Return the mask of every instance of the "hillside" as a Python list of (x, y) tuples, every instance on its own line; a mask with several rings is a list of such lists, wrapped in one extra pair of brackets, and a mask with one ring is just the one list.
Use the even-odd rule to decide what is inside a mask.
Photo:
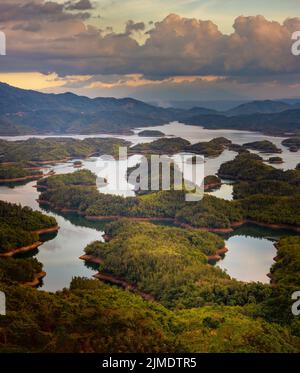
[(34, 91), (15, 88), (6, 84), (0, 83), (0, 135), (4, 136), (9, 135), (47, 133), (61, 134), (66, 133), (80, 133), (121, 132), (130, 128), (139, 126), (154, 125), (162, 124), (174, 119), (174, 111), (161, 108), (149, 105), (140, 101), (129, 98), (118, 99), (107, 97), (101, 97), (93, 99), (69, 93), (59, 94), (46, 94)]
[(277, 101), (255, 101), (240, 105), (228, 111), (221, 112), (201, 107), (194, 107), (188, 110), (171, 108), (163, 108), (155, 106), (130, 98), (117, 99), (112, 97), (106, 97), (90, 98), (69, 93), (57, 94), (47, 94), (29, 90), (24, 90), (0, 83), (0, 136), (9, 136), (35, 134), (73, 134), (120, 133), (129, 133), (131, 128), (158, 125), (164, 124), (176, 120), (186, 124), (198, 125), (213, 129), (232, 129), (256, 131), (261, 131), (266, 133), (281, 134), (287, 132), (300, 133), (300, 110), (299, 106)]

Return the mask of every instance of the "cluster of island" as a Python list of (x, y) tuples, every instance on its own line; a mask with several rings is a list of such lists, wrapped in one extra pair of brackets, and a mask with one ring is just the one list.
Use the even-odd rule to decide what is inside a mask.
[[(215, 157), (228, 148), (238, 153), (234, 159), (222, 164), (217, 175), (209, 175), (204, 180), (204, 190), (220, 187), (224, 178), (233, 181), (233, 200), (229, 201), (206, 194), (201, 201), (187, 203), (184, 190), (155, 191), (139, 192), (133, 198), (101, 193), (97, 188), (95, 174), (85, 169), (59, 175), (42, 175), (40, 169), (47, 164), (105, 154), (117, 156), (119, 146), (129, 146), (127, 141), (115, 139), (33, 139), (15, 142), (1, 141), (0, 183), (24, 177), (36, 178), (40, 204), (68, 218), (68, 213), (77, 214), (90, 221), (106, 221), (104, 240), (89, 243), (80, 259), (97, 266), (96, 280), (74, 277), (69, 288), (54, 294), (34, 289), (45, 274), (42, 263), (23, 254), (42, 245), (44, 233), (57, 232), (59, 228), (55, 219), (26, 207), (0, 202), (0, 287), (8, 296), (8, 320), (0, 319), (0, 351), (74, 352), (297, 352), (300, 348), (300, 322), (290, 314), (292, 292), (299, 289), (300, 253), (300, 236), (287, 236), (276, 242), (277, 255), (270, 271), (271, 284), (247, 283), (233, 279), (213, 263), (224, 256), (227, 250), (222, 234), (230, 232), (247, 223), (300, 232), (300, 167), (285, 172), (265, 163), (280, 163), (279, 157), (272, 157), (267, 160), (249, 150), (265, 153), (281, 153), (280, 149), (268, 141), (248, 143), (241, 146), (221, 137), (210, 141), (191, 144), (185, 139), (164, 137), (149, 143), (135, 145), (130, 148), (130, 154), (167, 154), (172, 155), (183, 152)], [(293, 138), (283, 141), (284, 146), (300, 148), (300, 143)], [(154, 137), (162, 135), (148, 131), (144, 136)], [(83, 165), (78, 160), (74, 168)]]

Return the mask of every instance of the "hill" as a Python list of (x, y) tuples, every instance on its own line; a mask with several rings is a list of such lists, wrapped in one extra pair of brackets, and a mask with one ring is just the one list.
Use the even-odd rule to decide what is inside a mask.
[(21, 89), (10, 86), (6, 84), (0, 83), (0, 135), (43, 134), (89, 133), (110, 132), (124, 132), (133, 127), (162, 124), (174, 119), (175, 111), (152, 106), (143, 102), (129, 98), (118, 99), (109, 97), (100, 97), (92, 99), (87, 97), (79, 96), (71, 93), (57, 94), (46, 94), (34, 91)]

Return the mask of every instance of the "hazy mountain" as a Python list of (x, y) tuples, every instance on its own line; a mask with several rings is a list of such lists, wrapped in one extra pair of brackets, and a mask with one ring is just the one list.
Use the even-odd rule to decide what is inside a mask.
[(263, 114), (259, 113), (248, 115), (242, 115), (229, 117), (224, 115), (202, 115), (186, 118), (185, 123), (189, 124), (202, 126), (206, 128), (217, 129), (232, 129), (254, 131), (258, 131), (271, 134), (300, 133), (300, 109), (293, 110), (289, 110), (278, 113)]
[(130, 98), (119, 99), (106, 97), (90, 98), (76, 95), (71, 93), (57, 94), (47, 94), (15, 88), (8, 85), (0, 83), (0, 135), (43, 134), (63, 134), (72, 133), (85, 134), (125, 132), (134, 127), (143, 127), (164, 124), (173, 120), (177, 120), (187, 124), (200, 125), (209, 128), (223, 128), (259, 131), (271, 133), (300, 132), (300, 110), (299, 105), (276, 101), (255, 101), (240, 105), (226, 112), (222, 112), (202, 107), (194, 107), (188, 110), (172, 108), (163, 108), (155, 106)]
[(60, 94), (46, 94), (33, 91), (15, 88), (8, 85), (0, 83), (0, 134), (5, 135), (31, 133), (86, 133), (115, 132), (127, 130), (132, 127), (162, 124), (174, 119), (177, 112), (176, 110), (168, 110), (150, 105), (140, 101), (129, 98), (120, 99), (99, 97), (99, 98), (92, 99), (70, 93)]
[(265, 101), (254, 101), (242, 104), (232, 109), (225, 112), (226, 113), (223, 114), (232, 116), (243, 115), (247, 115), (259, 113), (276, 113), (295, 108), (293, 106), (287, 103), (279, 101), (263, 100)]

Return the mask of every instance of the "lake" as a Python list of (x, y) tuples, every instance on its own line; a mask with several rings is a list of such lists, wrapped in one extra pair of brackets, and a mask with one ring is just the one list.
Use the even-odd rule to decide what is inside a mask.
[[(82, 218), (74, 215), (63, 216), (47, 211), (48, 214), (56, 218), (60, 227), (58, 234), (51, 240), (46, 241), (37, 251), (31, 254), (37, 256), (38, 260), (42, 262), (47, 275), (43, 280), (42, 289), (50, 291), (60, 290), (68, 286), (73, 276), (79, 276), (91, 277), (96, 271), (79, 259), (86, 245), (96, 240), (102, 240), (104, 222), (89, 222)], [(278, 239), (280, 235), (284, 235), (288, 232), (277, 232), (252, 226), (239, 228), (232, 234), (226, 238), (226, 245), (229, 250), (224, 259), (217, 264), (233, 277), (245, 281), (254, 281), (269, 282), (267, 275), (276, 253), (274, 245), (274, 239)], [(291, 153), (279, 143), (285, 138), (268, 136), (254, 132), (223, 130), (209, 130), (194, 126), (188, 126), (175, 122), (162, 126), (150, 127), (146, 129), (156, 129), (164, 133), (168, 136), (176, 136), (184, 138), (193, 143), (201, 141), (208, 141), (214, 138), (222, 136), (238, 144), (266, 139), (271, 141), (284, 150), (281, 156), (285, 163), (275, 166), (284, 169), (295, 168), (299, 160), (299, 153)], [(19, 203), (24, 206), (30, 206), (35, 210), (46, 211), (41, 209), (36, 201), (39, 194), (35, 187), (36, 181), (14, 187), (0, 186), (0, 199), (8, 202)], [(222, 155), (216, 158), (206, 158), (205, 163), (205, 175), (215, 174), (222, 163), (232, 159), (236, 156), (235, 152), (225, 150)], [(91, 158), (83, 161), (83, 167), (95, 172), (101, 176), (106, 177), (111, 183), (114, 173), (108, 170), (99, 173), (99, 167), (102, 161), (98, 158)], [(232, 183), (225, 180), (221, 188), (209, 193), (220, 198), (232, 199)], [(155, 138), (142, 138), (137, 135), (139, 130), (135, 129), (135, 135), (127, 136), (98, 135), (94, 137), (115, 137), (129, 140), (134, 144), (151, 141)], [(49, 167), (58, 174), (75, 172), (73, 161)], [(133, 185), (127, 184), (126, 190), (120, 193), (126, 196), (134, 195)], [(139, 162), (141, 156), (134, 155), (129, 158), (129, 166), (133, 166)], [(30, 136), (21, 136), (3, 139), (15, 140), (26, 139)], [(100, 187), (101, 192), (111, 192), (108, 187)], [(80, 139), (93, 136), (71, 136)], [(265, 159), (273, 155), (264, 155)], [(125, 172), (123, 176), (126, 184)]]

